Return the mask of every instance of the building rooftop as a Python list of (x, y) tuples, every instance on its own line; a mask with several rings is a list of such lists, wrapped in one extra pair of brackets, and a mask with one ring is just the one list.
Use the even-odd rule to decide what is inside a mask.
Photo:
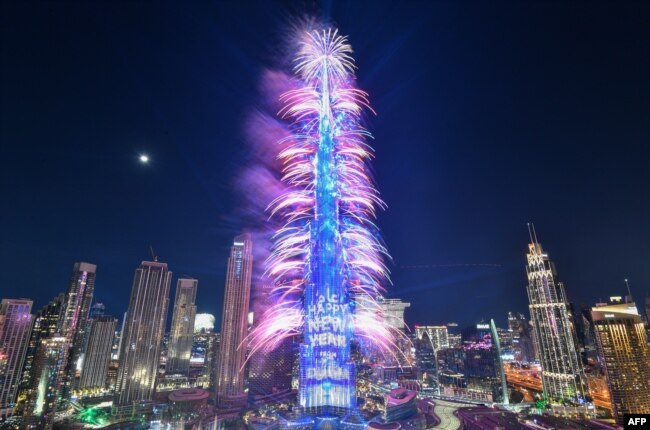
[(185, 388), (177, 390), (171, 392), (168, 397), (169, 401), (175, 401), (173, 402), (184, 401), (190, 401), (203, 400), (209, 398), (209, 393), (205, 390), (197, 388)]

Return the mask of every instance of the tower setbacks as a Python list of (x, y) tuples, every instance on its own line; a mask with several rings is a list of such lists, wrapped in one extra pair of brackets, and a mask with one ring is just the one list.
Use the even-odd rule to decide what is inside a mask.
[(217, 382), (217, 400), (220, 407), (225, 408), (238, 407), (246, 404), (246, 395), (244, 391), (244, 372), (243, 368), (246, 358), (246, 345), (244, 341), (248, 333), (248, 316), (251, 287), (252, 265), (252, 241), (249, 233), (235, 237), (228, 260), (222, 316), (221, 333), (218, 363)]
[(582, 365), (577, 348), (576, 333), (563, 283), (558, 282), (554, 265), (539, 244), (533, 226), (527, 259), (527, 267), (529, 307), (541, 364), (543, 389), (546, 396), (552, 401), (566, 401), (577, 403), (584, 399), (586, 387)]
[(166, 323), (169, 300), (169, 292), (172, 274), (168, 269), (167, 264), (156, 261), (143, 261), (136, 270), (128, 309), (126, 315), (121, 340), (121, 346), (115, 396), (113, 404), (113, 414), (119, 416), (130, 415), (139, 411), (147, 411), (153, 398), (160, 357), (160, 350)]

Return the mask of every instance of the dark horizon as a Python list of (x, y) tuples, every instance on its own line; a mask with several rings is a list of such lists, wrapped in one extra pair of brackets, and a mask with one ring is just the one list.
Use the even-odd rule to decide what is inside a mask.
[[(379, 214), (378, 224), (393, 259), (389, 295), (413, 303), (405, 314), (408, 325), (458, 322), (462, 327), (490, 317), (503, 327), (507, 311), (528, 313), (525, 266), (529, 222), (534, 222), (540, 242), (554, 263), (571, 301), (578, 307), (626, 294), (625, 277), (638, 303), (650, 294), (650, 229), (650, 174), (647, 168), (650, 136), (650, 3), (571, 2), (562, 3), (468, 2), (457, 3), (319, 2), (250, 1), (238, 3), (188, 4), (3, 2), (0, 128), (3, 201), (0, 269), (3, 297), (35, 299), (34, 312), (65, 289), (74, 262), (85, 261), (98, 265), (95, 295), (120, 321), (127, 306), (135, 269), (152, 248), (174, 273), (171, 296), (179, 276), (188, 275), (198, 279), (198, 311), (213, 313), (220, 324), (227, 255), (234, 236), (251, 227), (239, 211), (242, 201), (236, 178), (251, 159), (245, 128), (246, 121), (260, 106), (260, 77), (266, 69), (290, 70), (283, 43), (296, 19), (312, 15), (336, 25), (351, 41), (357, 62), (359, 87), (367, 91), (378, 115), (367, 119), (377, 157), (372, 162), (378, 188), (389, 209)], [(142, 153), (151, 157), (146, 166), (137, 159)]]

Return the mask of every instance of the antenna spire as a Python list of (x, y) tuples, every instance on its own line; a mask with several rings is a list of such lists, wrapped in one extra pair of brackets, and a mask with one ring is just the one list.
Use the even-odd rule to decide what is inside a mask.
[(158, 257), (155, 253), (153, 248), (152, 245), (149, 246), (152, 259), (155, 263), (156, 262), (158, 261)]
[(539, 243), (536, 235), (536, 231), (534, 225), (534, 223), (531, 223), (532, 231), (534, 239), (535, 244), (539, 245)]
[(632, 302), (633, 302), (633, 300), (629, 284), (627, 277), (626, 279), (625, 277), (624, 281), (626, 285), (628, 293), (629, 301)]
[(536, 245), (540, 245), (539, 244), (536, 234), (535, 228), (533, 223), (528, 222), (527, 224), (529, 235), (531, 242), (532, 243)]

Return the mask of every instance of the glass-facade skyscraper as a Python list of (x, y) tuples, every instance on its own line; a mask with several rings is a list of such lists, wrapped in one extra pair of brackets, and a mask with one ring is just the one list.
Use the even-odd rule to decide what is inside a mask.
[(121, 340), (121, 346), (115, 396), (113, 404), (113, 415), (123, 416), (137, 412), (142, 404), (153, 401), (154, 391), (160, 356), (160, 351), (166, 324), (169, 300), (169, 292), (172, 274), (168, 269), (167, 264), (156, 261), (143, 261), (136, 270), (128, 309), (126, 315)]
[(83, 355), (90, 325), (89, 313), (92, 304), (96, 274), (96, 265), (84, 262), (77, 262), (74, 266), (70, 279), (62, 314), (59, 323), (58, 333), (66, 338), (69, 345), (69, 350), (64, 360), (65, 372), (62, 386), (64, 398), (68, 398), (73, 387), (77, 385), (76, 373), (79, 362)]
[(582, 365), (577, 348), (576, 333), (563, 283), (557, 281), (557, 277), (554, 265), (551, 261), (538, 242), (533, 228), (531, 235), (531, 241), (527, 258), (528, 293), (530, 314), (533, 325), (542, 371), (542, 378), (544, 393), (552, 401), (566, 400), (577, 403), (584, 399), (586, 387)]
[(239, 406), (246, 403), (246, 395), (244, 391), (244, 372), (243, 367), (246, 357), (246, 346), (242, 344), (247, 336), (248, 328), (248, 316), (251, 287), (252, 265), (253, 261), (252, 252), (252, 241), (250, 235), (246, 234), (235, 237), (228, 260), (222, 317), (220, 346), (219, 350), (217, 388), (217, 401), (220, 407), (226, 408)]
[(623, 425), (623, 414), (650, 414), (650, 353), (642, 320), (634, 303), (621, 303), (592, 308), (592, 314), (600, 356), (604, 364), (614, 415), (619, 425)]
[(171, 328), (169, 336), (169, 343), (167, 355), (166, 374), (183, 374), (187, 376), (189, 372), (190, 360), (191, 356), (196, 312), (196, 299), (198, 280), (189, 278), (180, 278), (177, 283)]

